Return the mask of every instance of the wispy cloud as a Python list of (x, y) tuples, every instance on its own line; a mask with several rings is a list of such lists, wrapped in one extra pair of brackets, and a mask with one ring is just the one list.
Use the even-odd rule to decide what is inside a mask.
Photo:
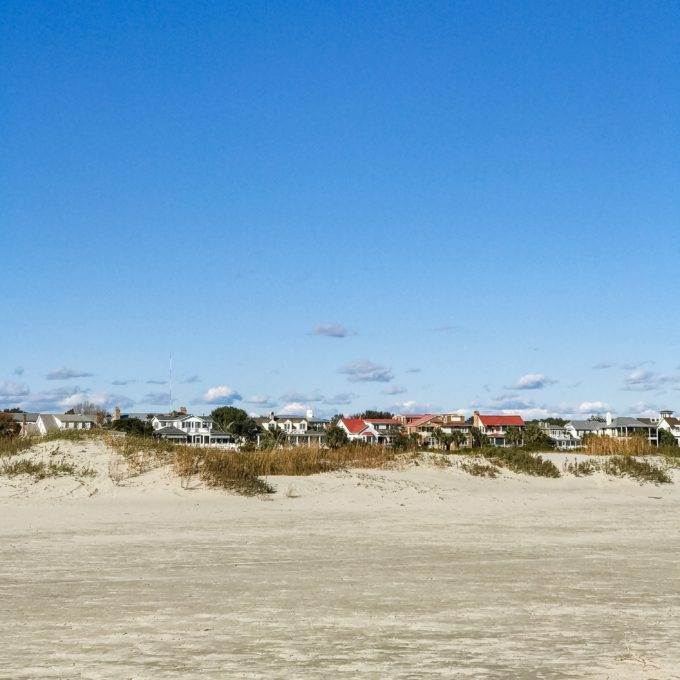
[(612, 368), (616, 367), (617, 364), (613, 362), (609, 361), (602, 361), (592, 366), (592, 369), (597, 370), (603, 370)]
[(389, 382), (393, 380), (391, 369), (374, 363), (367, 360), (347, 364), (340, 369), (340, 373), (347, 375), (350, 382)]
[(208, 389), (198, 401), (198, 403), (221, 405), (230, 405), (237, 401), (241, 401), (242, 397), (238, 392), (227, 386), (217, 386)]
[(338, 393), (334, 395), (327, 397), (322, 402), (327, 405), (348, 405), (352, 403), (360, 395), (350, 392), (345, 392), (343, 393)]
[(381, 393), (387, 395), (397, 395), (406, 393), (407, 389), (404, 387), (393, 385), (382, 390)]
[(276, 402), (272, 400), (267, 396), (257, 395), (253, 395), (248, 398), (243, 400), (245, 403), (259, 406), (264, 407), (274, 406)]
[(166, 380), (162, 380), (150, 379), (146, 381), (146, 384), (153, 385), (157, 385), (159, 386), (166, 385), (168, 381)]
[(541, 389), (553, 384), (557, 383), (557, 381), (539, 373), (527, 374), (519, 378), (516, 383), (511, 389), (522, 390), (532, 390)]
[(62, 367), (51, 371), (46, 376), (46, 380), (66, 380), (75, 378), (92, 377), (93, 374), (85, 371), (64, 367)]
[(312, 334), (315, 335), (336, 338), (343, 338), (357, 334), (347, 329), (344, 325), (337, 323), (330, 324), (324, 324), (318, 325), (313, 329)]
[(623, 389), (626, 391), (650, 391), (657, 390), (670, 385), (680, 384), (680, 376), (659, 374), (645, 369), (639, 369), (634, 371), (624, 379), (624, 385)]
[(117, 379), (112, 381), (111, 380), (111, 385), (118, 386), (124, 386), (128, 385), (133, 384), (137, 381), (133, 379), (128, 380), (126, 379)]
[(419, 373), (423, 370), (422, 369), (417, 367), (407, 368), (406, 371), (408, 373), (413, 373), (411, 374)]
[(194, 374), (192, 375), (187, 376), (180, 381), (181, 384), (192, 384), (201, 382), (201, 378), (197, 375)]
[(280, 396), (280, 401), (285, 402), (304, 402), (308, 403), (315, 402), (320, 402), (324, 399), (323, 395), (316, 391), (308, 393), (292, 390)]
[(23, 375), (25, 370), (23, 367), (19, 366), (15, 368), (13, 372), (15, 376), (21, 376)]
[(165, 405), (169, 404), (170, 400), (170, 392), (150, 392), (145, 394), (142, 400), (143, 403), (155, 405)]
[(643, 361), (624, 363), (620, 364), (620, 368), (626, 370), (634, 370), (642, 368), (646, 366), (651, 366), (655, 364), (654, 360), (647, 360)]

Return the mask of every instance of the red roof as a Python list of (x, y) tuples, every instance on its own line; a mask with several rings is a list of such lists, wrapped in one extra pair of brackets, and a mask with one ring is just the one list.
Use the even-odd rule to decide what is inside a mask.
[(413, 420), (409, 423), (409, 427), (418, 427), (432, 420), (437, 416), (433, 415), (423, 415)]
[(364, 420), (357, 418), (341, 418), (340, 420), (346, 428), (351, 434), (357, 434), (364, 430), (367, 426)]
[(484, 426), (515, 426), (522, 427), (526, 425), (522, 417), (517, 415), (479, 415), (479, 419)]

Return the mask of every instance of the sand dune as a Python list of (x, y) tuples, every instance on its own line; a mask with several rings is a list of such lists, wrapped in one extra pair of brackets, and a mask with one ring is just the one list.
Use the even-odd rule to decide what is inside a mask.
[(0, 478), (1, 554), (0, 678), (430, 678), (453, 677), (508, 678), (680, 678), (680, 478), (674, 470), (675, 485), (652, 486), (597, 474), (591, 477), (533, 478), (505, 472), (497, 480), (471, 477), (457, 467), (413, 466), (400, 471), (358, 470), (305, 477), (271, 477), (276, 495), (248, 498), (195, 486), (186, 490), (166, 467), (128, 478), (122, 461), (100, 441), (43, 443), (24, 456), (44, 460), (67, 458), (79, 467), (95, 469), (95, 476), (51, 478), (36, 482), (26, 477)]

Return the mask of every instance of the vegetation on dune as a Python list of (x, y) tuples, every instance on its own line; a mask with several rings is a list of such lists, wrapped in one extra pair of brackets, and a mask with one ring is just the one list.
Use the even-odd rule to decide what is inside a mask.
[(50, 477), (71, 476), (77, 477), (92, 476), (96, 475), (95, 471), (89, 468), (80, 468), (63, 460), (46, 462), (40, 461), (34, 461), (27, 459), (17, 460), (19, 461), (6, 462), (0, 465), (0, 476), (5, 476), (12, 477), (20, 475), (30, 475), (37, 481)]
[(553, 478), (560, 477), (560, 472), (553, 462), (545, 459), (539, 455), (532, 454), (517, 448), (505, 448), (487, 447), (479, 450), (478, 454), (489, 460), (496, 465), (500, 467), (504, 467), (514, 472), (527, 474), (533, 476), (539, 476)]
[(673, 482), (666, 470), (646, 459), (639, 459), (632, 456), (609, 456), (596, 459), (588, 459), (580, 461), (575, 458), (571, 461), (565, 461), (563, 468), (564, 472), (578, 476), (589, 476), (599, 471), (611, 476), (622, 477), (629, 477), (643, 483), (647, 482), (658, 484)]
[(470, 475), (488, 478), (496, 478), (499, 473), (499, 468), (495, 465), (477, 461), (470, 461), (461, 463), (461, 468)]

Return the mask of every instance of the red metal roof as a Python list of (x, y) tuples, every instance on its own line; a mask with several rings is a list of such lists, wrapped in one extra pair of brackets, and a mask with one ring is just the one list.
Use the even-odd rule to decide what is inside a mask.
[(351, 434), (357, 434), (364, 430), (367, 426), (364, 420), (357, 418), (341, 418), (340, 420), (346, 428)]
[(484, 426), (515, 426), (522, 427), (526, 425), (522, 417), (517, 415), (479, 415), (480, 420)]

